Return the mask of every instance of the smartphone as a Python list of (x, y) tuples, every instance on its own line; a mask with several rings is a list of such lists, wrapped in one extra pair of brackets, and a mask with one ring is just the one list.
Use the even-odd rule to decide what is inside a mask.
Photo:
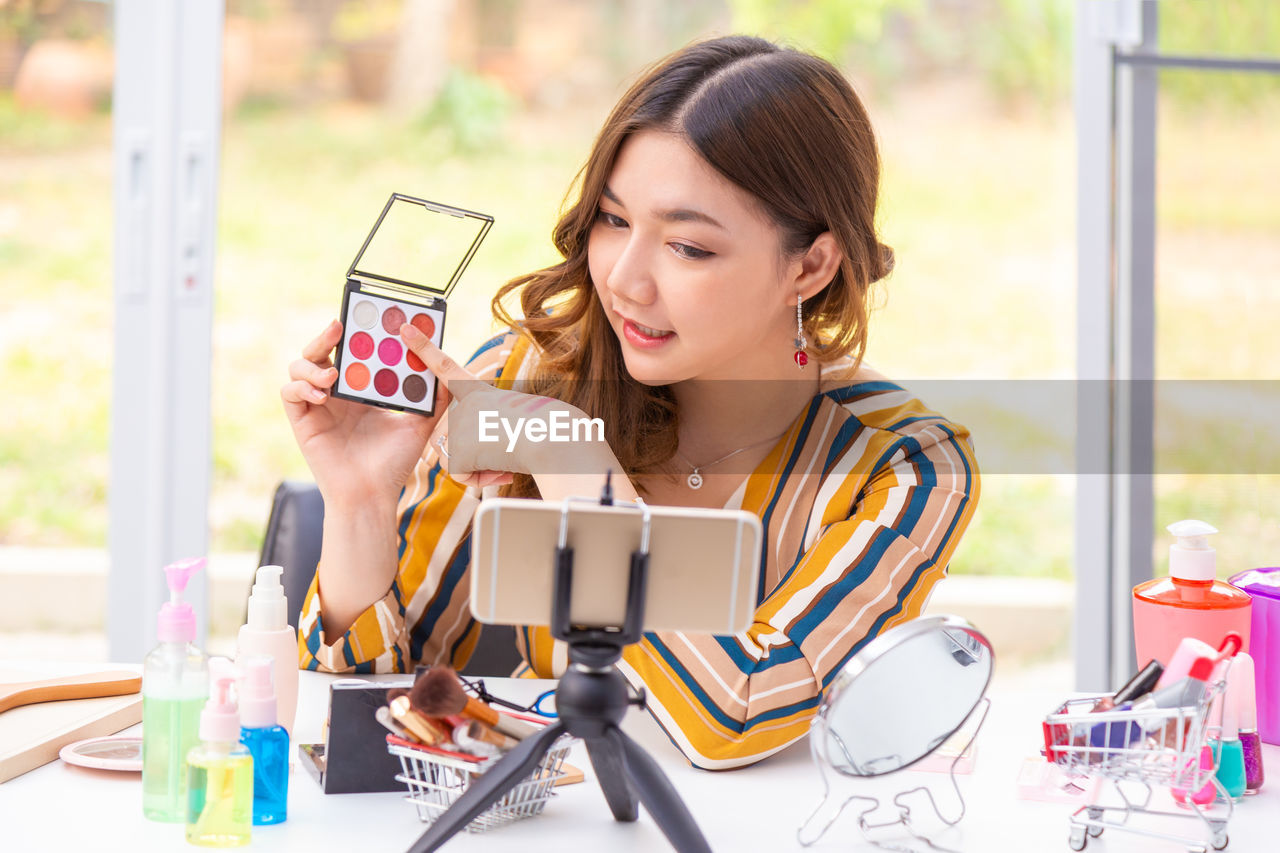
[[(643, 629), (722, 634), (743, 632), (753, 621), (763, 539), (760, 520), (748, 511), (662, 506), (652, 506)], [(476, 619), (487, 624), (550, 625), (556, 552), (565, 504), (531, 499), (495, 498), (482, 501), (475, 514), (472, 533), (471, 606)], [(583, 501), (568, 503), (567, 542), (574, 550), (570, 621), (577, 626), (622, 627), (625, 615), (631, 554), (640, 547), (642, 526), (640, 509), (630, 504), (613, 506)]]

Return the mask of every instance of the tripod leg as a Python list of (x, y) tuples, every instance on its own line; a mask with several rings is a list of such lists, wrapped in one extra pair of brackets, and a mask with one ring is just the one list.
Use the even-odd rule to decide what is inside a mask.
[(640, 800), (673, 847), (679, 853), (711, 853), (711, 849), (684, 802), (653, 758), (619, 728), (612, 726), (604, 734), (614, 742), (623, 756), (630, 781), (638, 792)]
[(437, 849), (532, 772), (556, 739), (564, 731), (562, 723), (556, 723), (526, 738), (483, 774), (472, 781), (467, 790), (442, 814), (430, 826), (409, 849), (406, 853), (426, 853)]
[(638, 804), (636, 794), (627, 779), (627, 767), (623, 754), (615, 742), (607, 737), (586, 740), (587, 750), (601, 789), (616, 821), (626, 822), (635, 821), (638, 816)]

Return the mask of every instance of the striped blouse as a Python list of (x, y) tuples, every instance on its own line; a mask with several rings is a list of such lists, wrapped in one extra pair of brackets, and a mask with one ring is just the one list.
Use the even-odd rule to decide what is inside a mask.
[[(979, 478), (967, 431), (931, 412), (905, 390), (862, 367), (855, 373), (824, 370), (820, 391), (786, 434), (729, 499), (725, 507), (748, 510), (760, 517), (765, 536), (754, 624), (745, 632), (730, 636), (653, 631), (625, 650), (619, 667), (631, 683), (646, 688), (648, 709), (695, 767), (725, 769), (756, 762), (804, 736), (822, 693), (846, 660), (881, 631), (919, 616), (972, 516), (979, 493)], [(431, 441), (399, 504), (399, 569), (390, 589), (340, 636), (326, 636), (314, 579), (300, 617), (300, 662), (304, 668), (343, 672), (404, 672), (418, 662), (465, 665), (482, 629), (469, 610), (471, 519), (481, 499), (498, 491), (462, 487), (443, 473)], [(472, 372), (507, 389), (533, 373), (530, 341), (509, 332), (486, 343), (467, 364)], [(517, 644), (525, 662), (517, 674), (548, 678), (560, 675), (566, 663), (566, 649), (544, 626), (517, 629)]]

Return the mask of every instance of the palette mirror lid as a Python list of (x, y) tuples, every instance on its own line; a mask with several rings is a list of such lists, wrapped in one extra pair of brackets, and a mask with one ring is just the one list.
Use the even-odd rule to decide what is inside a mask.
[(488, 215), (398, 193), (393, 193), (348, 270), (348, 275), (381, 282), (394, 288), (403, 287), (449, 295), (493, 223), (493, 218)]

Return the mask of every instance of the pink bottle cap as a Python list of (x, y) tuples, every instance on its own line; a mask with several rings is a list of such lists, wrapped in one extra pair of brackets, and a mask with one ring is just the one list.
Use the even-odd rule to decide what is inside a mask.
[(158, 616), (157, 637), (160, 642), (192, 642), (196, 636), (195, 614), (190, 604), (181, 600), (191, 575), (204, 568), (207, 562), (205, 557), (177, 561), (164, 568), (170, 592), (170, 600), (162, 605)]
[(272, 678), (273, 658), (265, 656), (253, 656), (240, 662), (243, 674), (240, 686), (240, 701), (241, 723), (244, 728), (265, 728), (277, 725), (277, 702)]
[(210, 696), (200, 714), (199, 737), (203, 742), (215, 742), (234, 743), (239, 741), (240, 722), (234, 689), (236, 679), (234, 667), (228, 659), (215, 657), (209, 660), (210, 683)]

